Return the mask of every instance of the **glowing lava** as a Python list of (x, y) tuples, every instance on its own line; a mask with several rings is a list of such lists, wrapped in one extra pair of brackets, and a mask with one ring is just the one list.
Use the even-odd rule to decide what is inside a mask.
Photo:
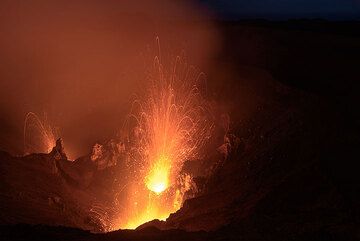
[(201, 156), (201, 149), (210, 137), (213, 129), (213, 124), (207, 103), (203, 97), (200, 88), (204, 75), (178, 57), (172, 58), (165, 67), (159, 57), (155, 57), (152, 66), (149, 70), (147, 82), (140, 99), (136, 99), (133, 103), (131, 111), (124, 125), (125, 139), (128, 144), (128, 159), (127, 163), (130, 175), (128, 179), (131, 184), (127, 189), (125, 201), (121, 206), (123, 212), (117, 225), (121, 228), (134, 228), (148, 221), (155, 219), (164, 220), (172, 213), (177, 211), (183, 203), (185, 194), (192, 186), (192, 180), (191, 176), (184, 178), (180, 173), (185, 160), (198, 160)]
[(171, 169), (170, 161), (167, 157), (162, 155), (154, 164), (151, 168), (145, 182), (148, 189), (156, 193), (157, 194), (159, 194), (168, 188), (169, 183), (170, 167)]

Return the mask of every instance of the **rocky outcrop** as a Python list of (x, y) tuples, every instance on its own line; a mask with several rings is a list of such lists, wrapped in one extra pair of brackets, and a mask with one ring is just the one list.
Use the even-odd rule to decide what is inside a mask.
[(101, 202), (101, 195), (96, 194), (96, 188), (89, 188), (97, 174), (97, 167), (87, 156), (75, 161), (68, 161), (62, 145), (61, 139), (59, 139), (52, 151), (48, 154), (33, 154), (22, 157), (15, 157), (11, 156), (5, 152), (0, 152), (0, 170), (1, 174), (0, 179), (0, 211), (0, 224), (14, 224), (19, 223), (56, 225), (75, 227), (95, 232), (106, 231), (109, 227), (109, 220), (106, 220), (107, 216), (103, 215), (106, 211)]
[(259, 111), (246, 122), (232, 128), (236, 136), (228, 135), (230, 151), (226, 160), (217, 165), (212, 174), (206, 179), (203, 190), (194, 198), (185, 201), (182, 208), (164, 221), (154, 221), (142, 225), (138, 229), (154, 226), (160, 229), (183, 229), (189, 231), (205, 231), (228, 230), (221, 233), (225, 237), (233, 232), (252, 238), (260, 238), (264, 232), (273, 237), (288, 237), (299, 238), (325, 235), (346, 236), (348, 231), (352, 236), (359, 235), (354, 227), (359, 227), (359, 211), (356, 207), (359, 203), (359, 198), (352, 192), (347, 191), (350, 185), (352, 190), (360, 190), (357, 182), (346, 183), (346, 189), (341, 180), (351, 178), (336, 171), (344, 165), (353, 165), (353, 160), (348, 160), (342, 163), (337, 162), (350, 144), (347, 139), (349, 134), (346, 130), (346, 125), (328, 103), (310, 95), (277, 86), (275, 95), (267, 95), (266, 102), (260, 102)]

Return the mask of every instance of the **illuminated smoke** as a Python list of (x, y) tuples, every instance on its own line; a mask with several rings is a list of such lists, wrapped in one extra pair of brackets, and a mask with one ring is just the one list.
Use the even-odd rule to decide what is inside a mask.
[(129, 93), (135, 93), (138, 82), (143, 82), (143, 67), (140, 50), (157, 35), (172, 46), (187, 50), (191, 62), (205, 70), (209, 67), (209, 60), (214, 52), (217, 36), (211, 24), (204, 18), (200, 8), (188, 1), (148, 0), (131, 1), (127, 0), (118, 1), (76, 0), (66, 3), (62, 1), (45, 1), (41, 0), (25, 1), (1, 0), (0, 5), (0, 67), (0, 114), (1, 118), (0, 133), (0, 149), (17, 154), (23, 153), (22, 127), (24, 115), (30, 110), (36, 113), (46, 112), (53, 122), (61, 128), (62, 137), (66, 142), (66, 148), (74, 159), (88, 153), (89, 147), (98, 142), (110, 139), (128, 111), (127, 104)]

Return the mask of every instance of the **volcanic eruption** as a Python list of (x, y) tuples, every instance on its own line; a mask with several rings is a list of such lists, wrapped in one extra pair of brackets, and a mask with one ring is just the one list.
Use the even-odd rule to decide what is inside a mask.
[[(186, 58), (184, 53), (175, 57), (168, 55), (161, 56), (159, 38), (156, 37), (157, 55), (151, 57), (152, 61), (148, 65), (143, 83), (143, 87), (132, 102), (131, 107), (117, 138), (111, 140), (109, 144), (104, 143), (94, 145), (89, 161), (95, 164), (96, 168), (100, 170), (120, 166), (110, 175), (110, 188), (111, 198), (106, 200), (114, 208), (110, 210), (102, 204), (91, 204), (91, 212), (95, 212), (105, 230), (112, 230), (122, 228), (135, 228), (144, 223), (155, 219), (164, 220), (172, 213), (176, 212), (182, 205), (185, 200), (185, 195), (192, 196), (198, 191), (191, 173), (182, 171), (185, 161), (198, 161), (205, 157), (205, 150), (215, 128), (214, 117), (209, 100), (205, 99), (206, 91), (206, 83), (205, 74), (186, 62)], [(24, 129), (24, 154), (59, 152), (60, 156), (53, 156), (57, 159), (67, 158), (61, 140), (55, 144), (58, 135), (47, 120), (46, 116), (42, 119), (32, 111), (25, 116)], [(79, 160), (71, 161), (66, 160), (58, 167), (68, 176), (73, 171), (65, 167), (78, 164)], [(93, 193), (94, 198), (102, 199), (99, 194)], [(113, 147), (117, 152), (112, 151)]]
[[(204, 74), (198, 71), (192, 66), (188, 64), (179, 56), (171, 60), (165, 66), (160, 60), (162, 56), (155, 56), (152, 67), (148, 72), (145, 90), (142, 97), (134, 101), (129, 115), (122, 131), (126, 134), (129, 145), (129, 157), (135, 169), (131, 170), (134, 174), (132, 182), (136, 180), (140, 184), (141, 195), (149, 198), (144, 200), (147, 204), (140, 204), (138, 196), (129, 202), (136, 202), (134, 209), (141, 208), (132, 213), (140, 213), (140, 217), (129, 217), (131, 228), (153, 219), (164, 219), (171, 213), (179, 209), (183, 200), (182, 196), (187, 192), (179, 185), (189, 185), (184, 183), (180, 184), (180, 172), (185, 161), (199, 159), (201, 155), (201, 149), (210, 138), (213, 127), (210, 111), (200, 89), (204, 82)], [(142, 190), (145, 186), (149, 191)], [(160, 47), (159, 39), (157, 41)]]
[[(33, 198), (29, 190), (29, 196), (23, 195), (28, 203), (24, 216), (35, 216), (37, 206), (47, 209), (38, 217), (33, 219), (34, 223), (47, 223), (75, 226), (94, 231), (109, 231), (121, 228), (134, 228), (153, 219), (165, 220), (171, 213), (176, 212), (187, 198), (191, 197), (198, 191), (191, 172), (182, 170), (185, 162), (200, 160), (205, 154), (204, 149), (212, 135), (214, 125), (206, 90), (205, 75), (194, 66), (205, 66), (216, 39), (207, 29), (209, 21), (192, 23), (202, 19), (202, 14), (193, 5), (176, 3), (159, 0), (156, 4), (143, 3), (149, 7), (139, 9), (139, 5), (128, 2), (115, 3), (116, 8), (94, 1), (84, 8), (80, 0), (71, 9), (59, 3), (47, 3), (39, 1), (32, 4), (23, 3), (18, 6), (10, 2), (3, 4), (9, 10), (0, 17), (15, 27), (6, 24), (1, 26), (6, 33), (6, 39), (1, 40), (4, 45), (12, 41), (17, 48), (10, 47), (5, 51), (7, 57), (19, 55), (23, 71), (10, 71), (5, 78), (14, 83), (28, 76), (24, 84), (22, 97), (13, 98), (7, 90), (11, 85), (2, 85), (1, 96), (8, 103), (3, 110), (6, 121), (23, 124), (22, 138), (13, 138), (15, 143), (20, 141), (22, 148), (10, 141), (2, 142), (6, 135), (1, 136), (1, 148), (11, 150), (12, 155), (34, 160), (29, 168), (40, 166), (39, 177), (47, 176), (50, 192), (34, 179), (33, 185), (46, 194)], [(168, 21), (170, 16), (181, 16), (185, 11), (190, 22)], [(37, 14), (37, 10), (51, 13), (51, 21), (44, 21), (48, 14)], [(27, 51), (21, 51), (36, 42), (40, 48), (31, 48)], [(166, 12), (156, 11), (164, 4), (168, 7)], [(193, 35), (198, 29), (207, 30), (200, 34)], [(160, 45), (157, 35), (161, 36), (164, 46)], [(47, 217), (53, 212), (58, 213), (52, 218)], [(147, 47), (155, 40), (155, 47)], [(177, 29), (173, 34), (167, 29)], [(33, 58), (31, 62), (26, 62), (29, 56)], [(134, 29), (134, 23), (142, 30)], [(129, 16), (121, 11), (130, 12)], [(35, 32), (28, 32), (30, 28)]]
[(165, 0), (143, 1), (92, 0), (54, 1), (18, 1), (2, 0), (0, 4), (0, 173), (0, 239), (83, 240), (302, 240), (355, 240), (359, 235), (359, 186), (356, 149), (359, 145), (357, 111), (352, 108), (358, 98), (356, 84), (358, 52), (353, 49), (359, 44), (357, 31), (347, 32), (349, 28), (357, 29), (357, 24), (324, 22), (320, 20), (291, 20), (283, 22), (252, 20), (219, 19), (201, 3), (210, 1), (173, 1)]

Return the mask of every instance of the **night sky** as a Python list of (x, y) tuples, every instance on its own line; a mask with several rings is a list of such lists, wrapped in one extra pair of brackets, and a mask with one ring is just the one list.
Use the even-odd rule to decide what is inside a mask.
[(313, 18), (336, 19), (336, 20), (360, 19), (360, 0), (200, 0), (200, 2), (208, 6), (217, 16), (225, 18), (258, 18), (277, 19), (300, 18)]

